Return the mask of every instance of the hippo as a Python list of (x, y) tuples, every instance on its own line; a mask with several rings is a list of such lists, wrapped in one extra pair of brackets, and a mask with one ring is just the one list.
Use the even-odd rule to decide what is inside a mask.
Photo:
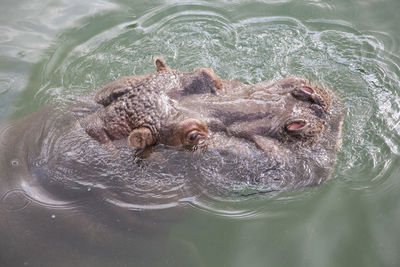
[[(64, 243), (46, 248), (62, 253), (67, 246), (77, 258), (86, 250), (82, 244), (89, 244), (103, 251), (111, 247), (122, 252), (127, 247), (134, 247), (136, 252), (132, 257), (140, 256), (142, 249), (133, 238), (125, 237), (145, 232), (151, 234), (158, 231), (153, 224), (168, 225), (181, 217), (182, 205), (201, 196), (238, 199), (256, 195), (274, 194), (321, 184), (329, 178), (333, 170), (340, 144), (343, 106), (339, 96), (332, 90), (301, 77), (292, 76), (276, 81), (265, 81), (255, 84), (245, 84), (239, 81), (220, 79), (210, 68), (198, 68), (191, 72), (183, 72), (169, 68), (163, 58), (155, 58), (156, 73), (119, 78), (82, 97), (67, 107), (50, 106), (22, 120), (5, 125), (0, 130), (0, 164), (3, 173), (0, 182), (0, 219), (0, 228), (4, 240), (13, 240), (12, 244), (0, 243), (0, 259), (6, 259), (7, 266), (24, 265), (24, 258), (41, 266), (46, 257), (38, 257), (46, 244), (57, 244), (58, 237), (62, 235)], [(16, 250), (23, 252), (21, 257), (12, 257)], [(76, 265), (73, 260), (64, 266)], [(32, 247), (31, 242), (44, 245)]]
[[(256, 84), (244, 84), (238, 81), (231, 81), (218, 78), (212, 69), (200, 68), (188, 73), (170, 69), (162, 58), (156, 58), (156, 74), (120, 78), (105, 85), (89, 96), (99, 106), (95, 112), (78, 120), (79, 124), (90, 137), (113, 150), (113, 142), (122, 140), (136, 151), (136, 156), (142, 157), (155, 152), (161, 154), (172, 147), (207, 155), (199, 158), (218, 156), (227, 162), (234, 161), (248, 162), (250, 171), (240, 177), (225, 174), (227, 180), (238, 179), (250, 184), (270, 188), (266, 191), (282, 191), (321, 183), (327, 179), (332, 171), (340, 141), (342, 117), (342, 105), (338, 96), (331, 90), (313, 83), (302, 77), (289, 77), (276, 82), (267, 81)], [(191, 164), (210, 165), (221, 160), (216, 159), (210, 164), (210, 160)], [(223, 164), (212, 167), (223, 171)]]
[[(341, 100), (334, 91), (300, 77), (290, 77), (277, 81), (265, 81), (255, 84), (250, 84), (218, 78), (211, 68), (199, 68), (191, 72), (183, 72), (169, 68), (162, 58), (155, 58), (156, 73), (119, 78), (82, 97), (68, 108), (60, 109), (49, 107), (38, 113), (8, 127), (2, 135), (4, 165), (14, 162), (20, 162), (18, 167), (25, 170), (24, 183), (39, 188), (44, 192), (35, 195), (49, 194), (56, 198), (74, 199), (78, 194), (86, 195), (97, 190), (120, 197), (141, 184), (164, 193), (170, 187), (181, 192), (170, 196), (175, 200), (190, 196), (194, 186), (199, 191), (212, 191), (216, 194), (233, 194), (246, 195), (242, 190), (254, 189), (254, 193), (267, 192), (281, 192), (319, 184), (327, 180), (332, 172), (340, 142), (343, 117)], [(147, 194), (135, 194), (135, 202), (139, 197), (147, 204)], [(175, 178), (165, 180), (166, 176)], [(19, 183), (14, 180), (18, 189)]]

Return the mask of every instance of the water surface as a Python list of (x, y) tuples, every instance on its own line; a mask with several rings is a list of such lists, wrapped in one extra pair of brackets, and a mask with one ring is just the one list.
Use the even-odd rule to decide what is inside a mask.
[[(0, 121), (19, 120), (51, 104), (64, 108), (82, 95), (115, 78), (126, 75), (138, 75), (155, 71), (152, 63), (154, 56), (163, 56), (172, 68), (188, 72), (197, 67), (212, 67), (219, 77), (253, 83), (271, 79), (277, 80), (290, 75), (301, 75), (335, 89), (342, 97), (345, 107), (342, 147), (335, 170), (330, 181), (321, 186), (277, 195), (259, 195), (243, 198), (221, 198), (214, 194), (184, 199), (172, 205), (160, 206), (156, 205), (126, 206), (122, 203), (108, 203), (119, 207), (121, 215), (109, 217), (107, 212), (81, 209), (87, 204), (50, 199), (40, 192), (27, 191), (14, 186), (6, 189), (1, 198), (3, 214), (13, 214), (0, 220), (12, 218), (14, 227), (0, 230), (7, 233), (0, 243), (4, 266), (292, 266), (400, 266), (400, 234), (399, 127), (400, 107), (400, 29), (398, 25), (400, 6), (398, 0), (306, 1), (134, 1), (33, 1), (3, 1), (0, 22)], [(10, 157), (7, 166), (0, 166), (2, 181), (25, 175), (17, 171), (23, 160)], [(105, 229), (91, 229), (90, 219), (78, 222), (83, 228), (76, 227), (74, 213), (88, 213), (90, 218), (102, 221)], [(84, 237), (88, 231), (93, 235), (89, 241)], [(48, 231), (48, 235), (31, 236)]]

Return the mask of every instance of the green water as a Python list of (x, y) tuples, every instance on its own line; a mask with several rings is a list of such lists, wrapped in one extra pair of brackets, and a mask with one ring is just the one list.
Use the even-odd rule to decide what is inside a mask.
[[(125, 237), (142, 249), (135, 255), (136, 247), (102, 247), (102, 251), (87, 249), (78, 254), (63, 247), (65, 233), (60, 229), (59, 245), (46, 250), (37, 257), (49, 259), (40, 265), (33, 256), (19, 256), (15, 263), (0, 262), (6, 266), (279, 266), (400, 266), (400, 136), (400, 56), (400, 4), (399, 0), (305, 1), (267, 0), (263, 1), (99, 1), (42, 1), (34, 0), (2, 1), (0, 15), (0, 120), (19, 119), (50, 104), (68, 105), (79, 96), (119, 76), (149, 73), (155, 71), (152, 63), (154, 56), (163, 56), (172, 68), (188, 72), (199, 66), (213, 68), (219, 77), (251, 83), (272, 79), (276, 80), (291, 75), (300, 75), (334, 88), (342, 96), (345, 106), (342, 147), (332, 179), (324, 185), (279, 195), (230, 200), (213, 198), (188, 201), (181, 206), (188, 214), (176, 222), (168, 225), (168, 230), (150, 235), (136, 228), (137, 234)], [(15, 255), (29, 255), (10, 240), (2, 240)], [(155, 228), (163, 228), (162, 221), (147, 222)], [(17, 237), (23, 240), (26, 233), (22, 228)], [(65, 243), (72, 244), (73, 234)]]

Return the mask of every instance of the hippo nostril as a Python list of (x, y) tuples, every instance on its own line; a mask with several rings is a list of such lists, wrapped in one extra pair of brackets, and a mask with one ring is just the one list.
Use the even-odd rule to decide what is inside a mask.
[(295, 131), (303, 128), (306, 124), (306, 122), (302, 121), (298, 121), (290, 123), (286, 126), (286, 128), (289, 132), (290, 131)]
[(300, 89), (305, 92), (311, 94), (315, 93), (313, 92), (315, 91), (311, 88), (307, 86), (302, 86)]
[(292, 94), (294, 97), (304, 101), (313, 101), (314, 90), (310, 87), (306, 86), (296, 87), (292, 92)]

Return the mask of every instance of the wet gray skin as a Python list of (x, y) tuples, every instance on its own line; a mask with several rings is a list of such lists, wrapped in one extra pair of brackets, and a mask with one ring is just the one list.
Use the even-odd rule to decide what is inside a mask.
[[(152, 153), (162, 154), (162, 149), (154, 146), (160, 144), (205, 154), (198, 158), (208, 158), (211, 151), (216, 152), (218, 159), (200, 161), (192, 164), (208, 165), (216, 162), (227, 161), (246, 161), (247, 174), (236, 177), (226, 173), (222, 179), (244, 181), (248, 184), (267, 186), (266, 191), (278, 191), (319, 184), (328, 178), (332, 170), (340, 136), (342, 117), (340, 100), (333, 92), (299, 77), (290, 77), (277, 82), (264, 82), (253, 85), (248, 85), (235, 81), (220, 80), (211, 69), (200, 68), (190, 73), (184, 73), (169, 69), (162, 59), (156, 59), (157, 74), (122, 78), (108, 84), (95, 93), (94, 98), (96, 102), (104, 106), (94, 113), (80, 120), (80, 124), (91, 137), (113, 149), (111, 144), (113, 140), (125, 140), (133, 147), (141, 150), (141, 157), (151, 157)], [(224, 172), (224, 163), (212, 168)], [(243, 168), (239, 163), (237, 169)]]
[[(156, 74), (120, 78), (85, 96), (67, 109), (47, 108), (23, 120), (3, 126), (0, 133), (0, 163), (3, 174), (0, 189), (1, 199), (0, 226), (4, 240), (13, 240), (13, 244), (0, 245), (1, 257), (21, 266), (24, 257), (37, 260), (41, 265), (48, 256), (38, 257), (49, 243), (52, 251), (63, 253), (66, 247), (78, 258), (86, 253), (88, 246), (98, 251), (112, 247), (117, 251), (125, 251), (123, 247), (131, 247), (139, 256), (143, 249), (137, 241), (138, 236), (157, 234), (162, 230), (161, 223), (155, 228), (150, 222), (175, 221), (182, 213), (181, 202), (206, 195), (226, 198), (285, 191), (322, 183), (329, 178), (334, 165), (340, 138), (342, 118), (342, 106), (340, 100), (331, 90), (311, 83), (304, 78), (291, 77), (278, 81), (247, 85), (240, 82), (219, 79), (211, 69), (202, 68), (186, 73), (169, 69), (162, 59), (156, 59)], [(20, 257), (12, 257), (16, 247), (25, 254)], [(31, 247), (31, 242), (44, 245)]]
[(57, 199), (73, 199), (96, 192), (111, 202), (146, 205), (156, 199), (155, 204), (175, 203), (180, 199), (203, 193), (246, 195), (249, 188), (252, 193), (293, 190), (301, 187), (320, 184), (329, 178), (333, 168), (340, 139), (342, 116), (342, 106), (339, 98), (331, 90), (311, 83), (302, 77), (291, 77), (275, 82), (270, 81), (247, 85), (240, 82), (219, 79), (211, 69), (200, 68), (188, 73), (171, 70), (161, 58), (155, 60), (157, 72), (153, 74), (120, 78), (83, 97), (75, 104), (66, 110), (56, 111), (50, 108), (11, 126), (1, 137), (6, 148), (5, 165), (17, 158), (26, 171), (22, 182), (43, 191), (40, 195), (48, 194)]

